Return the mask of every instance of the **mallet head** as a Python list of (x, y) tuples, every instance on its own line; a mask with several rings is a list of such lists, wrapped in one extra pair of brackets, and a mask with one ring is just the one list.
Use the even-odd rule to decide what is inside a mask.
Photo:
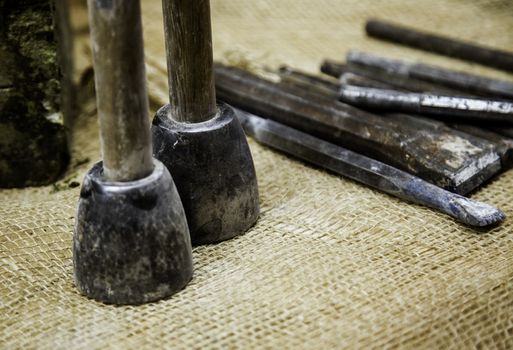
[(170, 169), (184, 205), (193, 244), (213, 243), (234, 237), (245, 231), (255, 223), (259, 214), (258, 190), (256, 176), (252, 158), (244, 133), (231, 107), (225, 104), (218, 104), (218, 113), (215, 117), (204, 122), (191, 124), (179, 122), (169, 118), (169, 104), (160, 109), (154, 119), (152, 128), (155, 157), (161, 160)]
[(116, 304), (138, 304), (157, 300), (173, 294), (183, 288), (191, 279), (193, 271), (191, 245), (186, 219), (180, 199), (168, 170), (159, 162), (155, 160), (155, 167), (151, 174), (141, 179), (124, 182), (112, 182), (104, 180), (102, 174), (103, 169), (102, 162), (97, 162), (86, 175), (82, 186), (76, 219), (73, 249), (74, 272), (76, 286), (84, 294), (101, 302)]

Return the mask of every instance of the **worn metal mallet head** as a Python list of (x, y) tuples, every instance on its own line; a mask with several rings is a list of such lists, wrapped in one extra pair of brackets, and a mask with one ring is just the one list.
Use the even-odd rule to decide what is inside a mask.
[(193, 244), (213, 243), (231, 238), (244, 232), (255, 223), (259, 214), (259, 200), (256, 175), (250, 151), (242, 128), (231, 107), (222, 103), (216, 105), (213, 75), (213, 65), (209, 1), (192, 2), (188, 0), (163, 0), (170, 93), (170, 104), (160, 109), (154, 119), (152, 128), (154, 153), (156, 158), (162, 161), (168, 168), (172, 175), (184, 205)]
[(142, 35), (139, 1), (113, 0), (109, 1), (89, 0), (89, 7), (92, 35), (98, 110), (100, 122), (103, 162), (97, 162), (85, 177), (81, 190), (75, 227), (73, 251), (74, 271), (76, 286), (84, 294), (101, 302), (117, 304), (138, 304), (164, 298), (183, 288), (192, 277), (192, 252), (188, 228), (183, 206), (170, 174), (164, 165), (152, 157), (144, 67)]

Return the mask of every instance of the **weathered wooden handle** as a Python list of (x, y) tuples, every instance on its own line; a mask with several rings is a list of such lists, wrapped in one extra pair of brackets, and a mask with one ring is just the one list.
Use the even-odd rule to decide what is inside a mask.
[(88, 0), (94, 64), (98, 111), (100, 127), (104, 174), (105, 178), (111, 181), (129, 181), (142, 178), (150, 174), (154, 167), (153, 163), (149, 120), (148, 115), (148, 97), (146, 91), (146, 86), (140, 4), (139, 0)]
[(210, 8), (209, 0), (163, 0), (164, 21), (169, 82), (170, 110), (170, 117), (176, 121), (193, 123), (206, 121), (212, 118), (217, 113), (213, 69), (213, 63), (211, 29)]

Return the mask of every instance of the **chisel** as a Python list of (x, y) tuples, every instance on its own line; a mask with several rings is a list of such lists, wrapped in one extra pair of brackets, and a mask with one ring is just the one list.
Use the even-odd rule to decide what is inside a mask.
[[(328, 78), (323, 78), (301, 71), (288, 67), (282, 67), (278, 72), (280, 79), (280, 84), (301, 89), (330, 98), (337, 98), (339, 89), (341, 85), (354, 85), (363, 87), (380, 88), (391, 88), (389, 84), (371, 79), (349, 72), (343, 73), (340, 77), (340, 82), (334, 79)], [(476, 125), (460, 123), (447, 123), (417, 115), (407, 115), (401, 114), (401, 122), (411, 124), (418, 125), (420, 129), (430, 128), (434, 127), (440, 131), (452, 132), (448, 127), (462, 132), (468, 134), (467, 138), (472, 139), (476, 137), (486, 140), (494, 145), (494, 149), (500, 157), (503, 169), (509, 169), (513, 164), (513, 139), (507, 137), (502, 135), (496, 130), (492, 131)], [(384, 113), (379, 114), (388, 119), (398, 119), (398, 114)], [(419, 87), (416, 87), (418, 92), (423, 90)], [(460, 132), (455, 134), (463, 136)], [(505, 127), (500, 130), (504, 131)]]
[(376, 55), (355, 51), (350, 51), (346, 57), (348, 71), (353, 71), (364, 74), (371, 72), (376, 76), (381, 76), (380, 80), (387, 79), (392, 85), (397, 80), (405, 82), (413, 81), (420, 85), (426, 85), (425, 91), (432, 91), (431, 87), (435, 87), (440, 91), (445, 90), (463, 93), (489, 97), (509, 99), (513, 98), (513, 83), (508, 81), (489, 78), (484, 76), (472, 74), (421, 63), (416, 63), (382, 57)]
[(511, 72), (513, 72), (513, 53), (477, 44), (422, 31), (380, 20), (372, 19), (367, 21), (365, 30), (369, 36), (419, 49), (469, 61)]
[(474, 98), (459, 96), (443, 95), (431, 93), (417, 93), (388, 89), (369, 88), (357, 86), (343, 85), (339, 92), (339, 97), (341, 101), (357, 106), (382, 110), (391, 110), (448, 117), (457, 117), (463, 120), (506, 123), (513, 124), (513, 103), (505, 101), (480, 98)]
[(399, 198), (429, 207), (445, 213), (463, 223), (472, 226), (483, 227), (499, 223), (505, 219), (505, 214), (500, 210), (488, 204), (480, 202), (449, 192), (405, 172), (383, 163), (364, 156), (310, 135), (271, 120), (262, 118), (241, 110), (236, 109), (236, 112), (246, 133), (260, 142), (275, 149), (348, 178), (367, 185), (373, 188)]

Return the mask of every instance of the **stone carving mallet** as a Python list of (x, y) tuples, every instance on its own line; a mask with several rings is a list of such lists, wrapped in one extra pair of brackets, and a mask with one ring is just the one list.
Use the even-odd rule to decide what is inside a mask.
[(164, 165), (153, 158), (148, 113), (148, 98), (146, 92), (140, 5), (139, 0), (88, 0), (89, 9), (103, 162), (97, 162), (85, 177), (81, 190), (74, 235), (73, 251), (74, 271), (76, 286), (83, 294), (105, 303), (124, 304), (138, 304), (155, 300), (168, 296), (183, 288), (192, 277), (192, 258), (190, 237), (183, 206), (170, 174)]
[(184, 205), (193, 244), (211, 243), (231, 238), (245, 231), (256, 222), (259, 212), (258, 192), (256, 177), (251, 154), (242, 128), (231, 107), (222, 103), (216, 104), (213, 68), (210, 11), (209, 0), (163, 0), (169, 85), (170, 104), (163, 107), (158, 111), (153, 121), (153, 146), (155, 157), (167, 166), (176, 184)]

